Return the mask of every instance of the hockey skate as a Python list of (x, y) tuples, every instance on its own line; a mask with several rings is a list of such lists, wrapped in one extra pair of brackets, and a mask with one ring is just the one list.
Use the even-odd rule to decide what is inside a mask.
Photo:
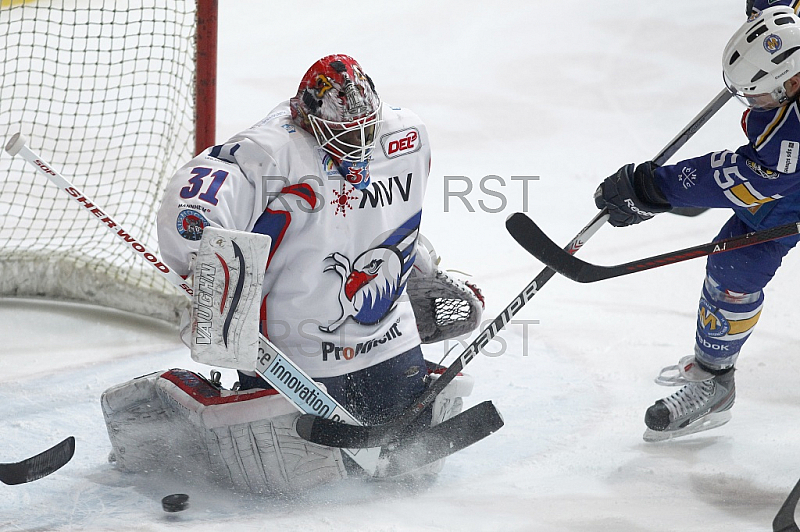
[(712, 373), (696, 362), (694, 356), (683, 357), (678, 365), (664, 368), (655, 380), (657, 384), (669, 386), (684, 385), (675, 393), (658, 401), (646, 410), (645, 423), (648, 427), (643, 436), (646, 442), (660, 442), (716, 428), (728, 422), (732, 416), (730, 411), (735, 399), (734, 368), (722, 372)]

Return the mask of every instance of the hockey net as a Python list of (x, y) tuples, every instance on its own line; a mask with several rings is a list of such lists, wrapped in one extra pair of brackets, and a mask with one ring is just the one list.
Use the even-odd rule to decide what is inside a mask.
[[(167, 179), (201, 146), (213, 145), (213, 131), (202, 140), (195, 139), (197, 106), (196, 75), (198, 8), (203, 12), (205, 0), (53, 1), (0, 0), (0, 129), (2, 145), (17, 131), (29, 138), (29, 146), (73, 182), (89, 198), (151, 249), (156, 248), (155, 216)], [(105, 229), (21, 160), (2, 153), (0, 162), (0, 296), (41, 297), (97, 304), (176, 322), (186, 298)]]

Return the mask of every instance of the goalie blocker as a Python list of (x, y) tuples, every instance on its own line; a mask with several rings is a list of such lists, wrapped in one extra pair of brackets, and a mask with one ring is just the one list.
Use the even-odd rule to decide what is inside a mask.
[(260, 305), (265, 268), (272, 239), (265, 235), (207, 227), (204, 232), (193, 266), (194, 278), (190, 329), (184, 329), (182, 337), (191, 350), (192, 358), (201, 363), (235, 369), (253, 371), (258, 353), (260, 340), (259, 335)]

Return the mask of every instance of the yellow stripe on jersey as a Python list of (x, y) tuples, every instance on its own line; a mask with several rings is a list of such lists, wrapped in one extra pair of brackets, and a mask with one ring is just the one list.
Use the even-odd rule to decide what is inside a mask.
[(747, 332), (755, 326), (759, 319), (761, 312), (760, 310), (758, 313), (751, 317), (747, 319), (735, 321), (730, 321), (730, 328), (727, 334), (730, 335), (738, 334)]
[(750, 187), (746, 186), (748, 184), (742, 183), (729, 189), (732, 194), (742, 202), (745, 206), (749, 207), (773, 201), (776, 198), (768, 197), (757, 197), (754, 193), (758, 193)]
[(776, 116), (765, 129), (764, 133), (758, 137), (755, 143), (755, 147), (758, 148), (766, 142), (769, 137), (786, 117), (788, 110), (789, 106), (782, 106)]

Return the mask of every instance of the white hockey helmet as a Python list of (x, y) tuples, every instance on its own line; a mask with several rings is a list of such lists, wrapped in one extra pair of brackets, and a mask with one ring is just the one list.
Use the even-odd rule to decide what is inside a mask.
[(727, 44), (723, 53), (723, 78), (728, 89), (749, 108), (755, 110), (770, 110), (785, 104), (789, 99), (783, 83), (800, 71), (800, 19), (789, 6), (776, 6), (753, 13), (745, 24), (740, 27)]

